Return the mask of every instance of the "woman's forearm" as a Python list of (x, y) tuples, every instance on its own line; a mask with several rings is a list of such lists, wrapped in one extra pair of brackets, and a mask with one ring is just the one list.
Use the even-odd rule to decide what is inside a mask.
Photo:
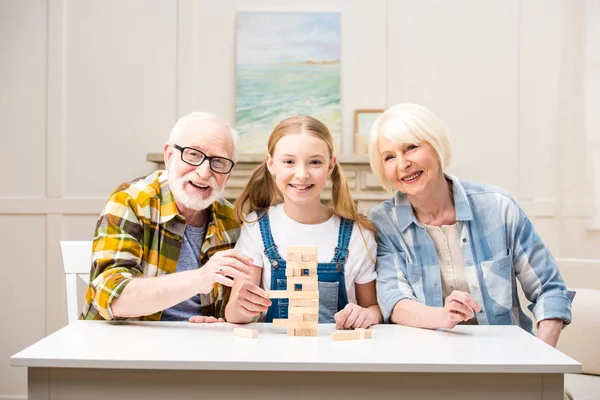
[(563, 327), (563, 321), (558, 319), (549, 319), (540, 321), (538, 325), (537, 337), (553, 347), (556, 347), (561, 331)]
[(410, 299), (401, 299), (393, 308), (390, 318), (390, 322), (407, 326), (431, 329), (435, 329), (445, 327), (448, 323), (444, 309), (440, 307), (431, 307)]

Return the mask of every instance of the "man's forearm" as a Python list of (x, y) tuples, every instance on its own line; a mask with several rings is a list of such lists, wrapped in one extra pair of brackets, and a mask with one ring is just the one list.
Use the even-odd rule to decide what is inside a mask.
[(196, 271), (186, 271), (155, 277), (144, 278), (142, 277), (134, 279), (125, 286), (121, 295), (112, 302), (111, 309), (114, 316), (123, 318), (150, 315), (168, 308), (188, 299), (197, 294)]
[(562, 320), (558, 319), (549, 319), (540, 321), (538, 325), (537, 337), (551, 346), (556, 347), (560, 334), (564, 324)]

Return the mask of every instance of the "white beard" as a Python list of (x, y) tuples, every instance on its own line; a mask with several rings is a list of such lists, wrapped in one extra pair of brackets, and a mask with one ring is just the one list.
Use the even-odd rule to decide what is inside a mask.
[[(195, 196), (190, 196), (184, 189), (184, 185), (190, 181), (196, 182), (197, 175), (192, 170), (191, 172), (178, 179), (174, 180), (169, 179), (169, 185), (175, 199), (185, 207), (192, 210), (199, 211), (207, 209), (224, 194), (224, 188), (220, 188), (217, 183), (215, 178), (211, 176), (207, 184), (211, 189), (211, 195), (206, 198), (199, 194)], [(170, 172), (169, 168), (169, 176), (171, 176)]]

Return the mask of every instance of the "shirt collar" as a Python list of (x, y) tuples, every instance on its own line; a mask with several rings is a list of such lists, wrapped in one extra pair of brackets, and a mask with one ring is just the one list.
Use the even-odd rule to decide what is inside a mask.
[[(445, 173), (446, 178), (452, 181), (454, 197), (454, 202), (457, 221), (467, 221), (473, 219), (473, 214), (464, 189), (457, 177)], [(406, 194), (397, 191), (394, 200), (394, 206), (397, 214), (398, 224), (402, 232), (405, 230), (413, 223), (421, 226), (416, 217)]]
[(168, 171), (164, 171), (159, 175), (160, 195), (161, 206), (160, 215), (160, 224), (164, 224), (179, 215), (183, 220), (183, 216), (180, 215), (178, 210), (172, 193), (169, 187), (168, 180)]

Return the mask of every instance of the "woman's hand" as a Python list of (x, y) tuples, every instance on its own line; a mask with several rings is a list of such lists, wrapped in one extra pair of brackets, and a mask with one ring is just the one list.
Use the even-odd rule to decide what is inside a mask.
[(444, 319), (441, 324), (443, 328), (454, 328), (459, 322), (466, 321), (474, 317), (476, 312), (480, 312), (481, 308), (475, 301), (469, 293), (460, 291), (453, 291), (445, 300), (445, 304), (443, 308), (444, 312)]
[(367, 328), (378, 323), (378, 317), (372, 310), (365, 308), (353, 303), (348, 303), (344, 309), (336, 313), (334, 317), (336, 324), (336, 329), (344, 329)]

